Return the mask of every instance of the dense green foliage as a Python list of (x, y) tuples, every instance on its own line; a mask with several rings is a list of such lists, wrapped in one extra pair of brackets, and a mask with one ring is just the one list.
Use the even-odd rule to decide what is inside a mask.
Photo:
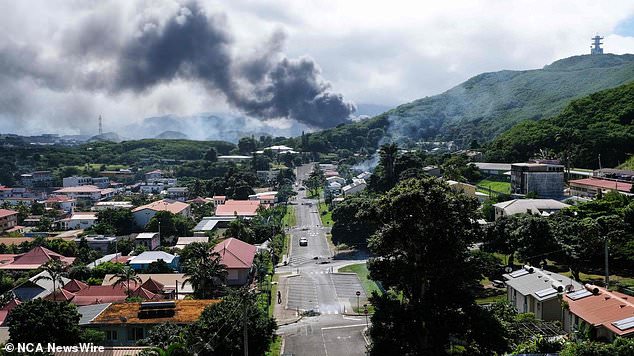
[(75, 305), (68, 303), (55, 302), (42, 299), (35, 299), (21, 304), (11, 311), (6, 322), (9, 324), (10, 342), (15, 343), (56, 343), (59, 345), (73, 345), (80, 341), (81, 335), (81, 330), (78, 325), (80, 317)]
[(491, 161), (510, 162), (524, 161), (536, 155), (541, 150), (548, 153), (554, 158), (559, 158), (575, 167), (599, 168), (599, 154), (603, 167), (613, 167), (626, 160), (629, 154), (634, 153), (634, 82), (619, 87), (599, 92), (571, 102), (559, 115), (540, 121), (525, 121), (517, 125), (497, 138), (486, 147), (487, 159)]

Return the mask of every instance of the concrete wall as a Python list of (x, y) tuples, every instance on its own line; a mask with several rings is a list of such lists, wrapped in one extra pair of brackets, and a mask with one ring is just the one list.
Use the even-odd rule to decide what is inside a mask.
[(558, 197), (563, 195), (564, 179), (563, 172), (525, 172), (525, 187), (523, 187), (523, 194), (528, 194), (532, 192), (536, 193), (540, 198), (547, 197)]

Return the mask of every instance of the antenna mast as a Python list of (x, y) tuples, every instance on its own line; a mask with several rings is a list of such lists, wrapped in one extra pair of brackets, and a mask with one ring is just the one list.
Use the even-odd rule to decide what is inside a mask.
[(591, 55), (598, 55), (603, 54), (603, 48), (600, 47), (604, 43), (600, 42), (605, 38), (598, 35), (597, 35), (591, 39), (593, 42), (591, 48)]
[(99, 129), (99, 135), (102, 135), (103, 133), (102, 118), (101, 114), (98, 119)]

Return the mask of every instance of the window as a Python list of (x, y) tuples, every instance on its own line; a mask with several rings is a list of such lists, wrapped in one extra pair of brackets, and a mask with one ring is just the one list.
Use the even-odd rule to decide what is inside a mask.
[(134, 327), (132, 327), (127, 330), (128, 336), (128, 340), (132, 341), (136, 341), (144, 338), (143, 328)]
[(105, 333), (105, 337), (107, 341), (113, 341), (118, 339), (118, 332), (115, 330), (106, 330)]

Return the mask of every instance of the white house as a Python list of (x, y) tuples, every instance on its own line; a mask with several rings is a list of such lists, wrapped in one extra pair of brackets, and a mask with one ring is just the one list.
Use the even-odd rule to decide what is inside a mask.
[(70, 217), (60, 220), (60, 228), (64, 230), (68, 230), (87, 229), (91, 227), (97, 222), (97, 218), (96, 213), (92, 212), (74, 212)]
[(148, 250), (154, 250), (160, 246), (160, 238), (159, 233), (149, 232), (147, 233), (140, 233), (135, 237), (134, 241), (136, 246), (142, 245)]
[(352, 183), (343, 187), (342, 188), (342, 193), (346, 196), (359, 193), (366, 189), (367, 185), (365, 180), (363, 179), (359, 179), (355, 178)]
[(191, 213), (190, 205), (186, 203), (168, 199), (163, 199), (136, 208), (132, 210), (135, 222), (140, 227), (144, 227), (157, 212), (162, 211), (168, 211), (174, 214), (180, 214), (186, 217), (190, 217)]
[(115, 190), (110, 188), (102, 189), (96, 186), (92, 185), (85, 185), (79, 186), (67, 187), (54, 191), (55, 194), (60, 195), (64, 195), (74, 199), (81, 200), (85, 200), (96, 201), (108, 199), (115, 195)]
[(570, 207), (570, 205), (551, 199), (516, 199), (498, 203), (493, 205), (495, 209), (495, 218), (496, 220), (504, 216), (508, 216), (525, 213), (547, 216), (562, 209)]

